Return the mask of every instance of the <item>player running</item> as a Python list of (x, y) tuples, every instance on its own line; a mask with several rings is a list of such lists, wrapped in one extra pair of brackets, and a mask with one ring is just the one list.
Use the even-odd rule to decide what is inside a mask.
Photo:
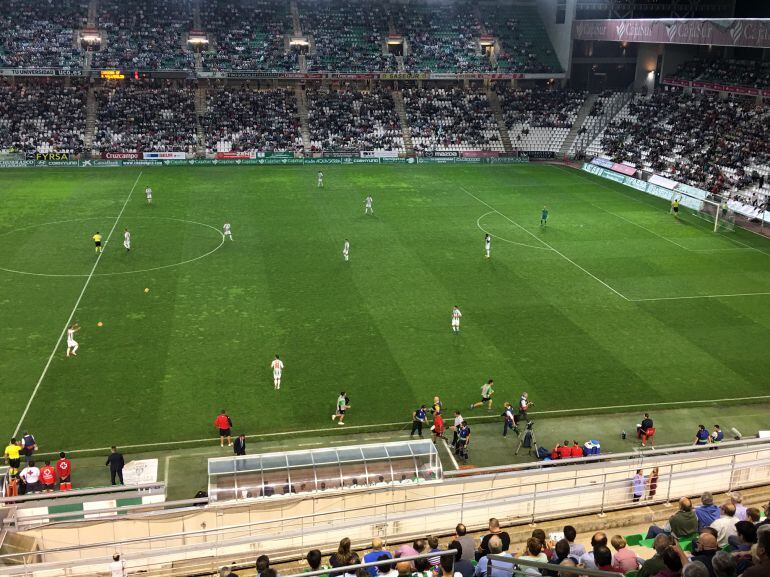
[(317, 176), (317, 188), (324, 188), (324, 180), (323, 182), (324, 175), (322, 171), (318, 171)]
[(131, 235), (128, 229), (124, 229), (124, 238), (123, 245), (128, 253), (129, 251), (130, 253), (131, 245)]
[(230, 223), (226, 222), (223, 226), (223, 232), (224, 236), (230, 239), (230, 241), (234, 241), (233, 240)]
[(332, 422), (339, 418), (338, 425), (344, 425), (344, 420), (346, 412), (350, 407), (349, 402), (349, 398), (344, 391), (341, 391), (339, 396), (336, 402), (336, 406), (335, 413), (331, 416)]
[(458, 306), (455, 305), (453, 308), (451, 318), (451, 326), (453, 333), (459, 333), (460, 329), (460, 321), (462, 314)]
[(150, 186), (146, 186), (145, 191), (146, 199), (148, 204), (152, 204), (152, 196), (153, 192)]
[(547, 224), (548, 216), (549, 216), (549, 212), (546, 206), (544, 206), (542, 210), (541, 215), (540, 226), (544, 228)]
[(481, 401), (470, 405), (470, 409), (474, 409), (483, 406), (486, 402), (487, 406), (487, 409), (491, 411), (493, 402), (492, 397), (494, 393), (494, 383), (493, 379), (489, 379), (481, 388)]
[(484, 241), (485, 247), (485, 254), (487, 259), (491, 258), (490, 257), (491, 249), (491, 235), (487, 233), (486, 232)]
[(100, 254), (103, 250), (102, 241), (102, 235), (97, 231), (93, 236), (92, 238), (95, 244), (95, 252)]
[(365, 214), (372, 214), (373, 216), (373, 200), (371, 196), (372, 195), (368, 195), (365, 200), (364, 202), (365, 210)]
[(80, 330), (80, 326), (76, 323), (73, 323), (69, 328), (68, 326), (66, 333), (67, 343), (67, 347), (66, 356), (77, 356), (76, 351), (78, 350), (79, 346), (78, 342), (75, 339), (75, 333)]
[(276, 353), (275, 358), (271, 363), (271, 367), (273, 371), (274, 389), (276, 390), (280, 390), (282, 372), (284, 365)]
[(348, 240), (349, 239), (345, 239), (342, 252), (345, 262), (349, 261), (350, 244)]

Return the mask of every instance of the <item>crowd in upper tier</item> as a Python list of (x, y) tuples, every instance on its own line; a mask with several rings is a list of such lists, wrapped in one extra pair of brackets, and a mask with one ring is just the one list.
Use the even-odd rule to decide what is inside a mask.
[(724, 85), (742, 86), (758, 88), (770, 88), (770, 62), (766, 62), (743, 60), (713, 59), (695, 59), (680, 65), (673, 77), (682, 79), (716, 83)]
[[(0, 11), (0, 67), (51, 67), (83, 70), (88, 64), (93, 68), (136, 70), (250, 70), (280, 72), (365, 72), (370, 71), (405, 72), (562, 72), (542, 22), (535, 9), (526, 6), (478, 5), (468, 0), (447, 1), (438, 11), (428, 0), (417, 0), (407, 3), (372, 0), (299, 0), (293, 14), (289, 0), (99, 0), (92, 15), (87, 0), (59, 3), (50, 0), (5, 0)], [(494, 57), (482, 50), (481, 37), (489, 34), (498, 39)], [(101, 42), (84, 41), (83, 31), (100, 36)], [(189, 43), (190, 39), (207, 40), (201, 44)]]

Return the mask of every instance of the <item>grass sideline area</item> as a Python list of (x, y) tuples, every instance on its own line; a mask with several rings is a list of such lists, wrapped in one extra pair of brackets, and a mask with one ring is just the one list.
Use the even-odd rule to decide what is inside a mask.
[[(480, 385), (492, 376), (496, 383), (496, 410), (526, 389), (539, 412), (611, 406), (613, 412), (661, 403), (716, 399), (756, 400), (768, 393), (770, 325), (770, 241), (744, 231), (716, 234), (694, 218), (673, 219), (665, 202), (595, 177), (556, 166), (531, 164), (512, 166), (327, 166), (325, 189), (316, 189), (316, 167), (174, 167), (151, 169), (3, 170), (4, 202), (0, 211), (0, 313), (5, 323), (0, 339), (0, 365), (7, 383), (0, 423), (9, 436), (18, 427), (32, 431), (42, 446), (68, 450), (213, 438), (213, 420), (220, 408), (227, 408), (239, 433), (260, 434), (333, 428), (329, 417), (340, 389), (352, 398), (347, 424), (374, 431), (408, 419), (415, 407), (440, 394), (448, 411), (478, 401)], [(82, 327), (78, 358), (66, 359), (63, 340), (53, 349), (75, 304), (74, 318)], [(276, 352), (286, 363), (281, 391), (273, 391), (269, 364)], [(97, 266), (91, 235), (113, 233)], [(452, 335), (448, 321), (454, 304), (463, 310), (462, 333)], [(492, 260), (483, 259), (483, 231), (493, 234)], [(222, 241), (221, 225), (231, 221), (235, 242)], [(129, 254), (120, 245), (126, 226), (134, 238)], [(374, 216), (363, 215), (366, 194), (374, 196)], [(343, 239), (351, 241), (351, 262), (342, 261)], [(538, 226), (544, 204), (552, 214), (546, 228)], [(149, 185), (154, 189), (154, 204), (148, 207), (142, 190)]]

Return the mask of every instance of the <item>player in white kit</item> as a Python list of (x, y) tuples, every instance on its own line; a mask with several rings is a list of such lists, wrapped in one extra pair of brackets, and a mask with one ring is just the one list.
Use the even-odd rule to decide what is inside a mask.
[(459, 333), (460, 329), (460, 321), (462, 314), (458, 306), (454, 306), (452, 311), (451, 322), (452, 331), (455, 333)]
[(130, 251), (131, 245), (131, 235), (127, 227), (124, 231), (124, 238), (123, 245), (127, 251), (128, 252)]
[(273, 371), (274, 389), (279, 390), (280, 389), (282, 372), (284, 365), (277, 354), (271, 364), (271, 367)]
[(145, 190), (146, 197), (148, 205), (152, 203), (152, 191), (151, 187), (147, 186)]
[(486, 234), (485, 235), (485, 250), (486, 258), (488, 259), (490, 258), (491, 246), (491, 237), (488, 233)]
[(231, 231), (231, 227), (230, 223), (225, 223), (223, 226), (223, 234), (227, 237), (232, 241), (233, 241), (233, 239)]
[(365, 207), (365, 214), (372, 214), (373, 216), (373, 200), (370, 194), (366, 198), (364, 203)]
[(324, 184), (323, 180), (324, 176), (322, 171), (317, 172), (317, 187), (319, 188), (323, 188)]
[(350, 244), (348, 240), (349, 239), (345, 239), (342, 252), (345, 261), (349, 261), (349, 256)]
[(76, 332), (80, 330), (79, 324), (75, 323), (68, 327), (66, 332), (67, 342), (67, 347), (66, 356), (77, 356), (76, 352), (79, 347), (79, 345), (74, 337)]

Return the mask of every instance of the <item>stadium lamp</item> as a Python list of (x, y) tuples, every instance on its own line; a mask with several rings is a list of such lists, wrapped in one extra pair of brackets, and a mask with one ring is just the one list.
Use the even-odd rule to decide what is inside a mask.
[(88, 34), (83, 34), (81, 38), (83, 42), (90, 43), (101, 43), (101, 36), (97, 34), (93, 33), (86, 33)]
[(308, 41), (304, 38), (292, 38), (288, 43), (292, 46), (307, 46), (309, 45)]
[(188, 38), (188, 44), (195, 45), (204, 45), (209, 43), (209, 40), (204, 36), (192, 36)]

